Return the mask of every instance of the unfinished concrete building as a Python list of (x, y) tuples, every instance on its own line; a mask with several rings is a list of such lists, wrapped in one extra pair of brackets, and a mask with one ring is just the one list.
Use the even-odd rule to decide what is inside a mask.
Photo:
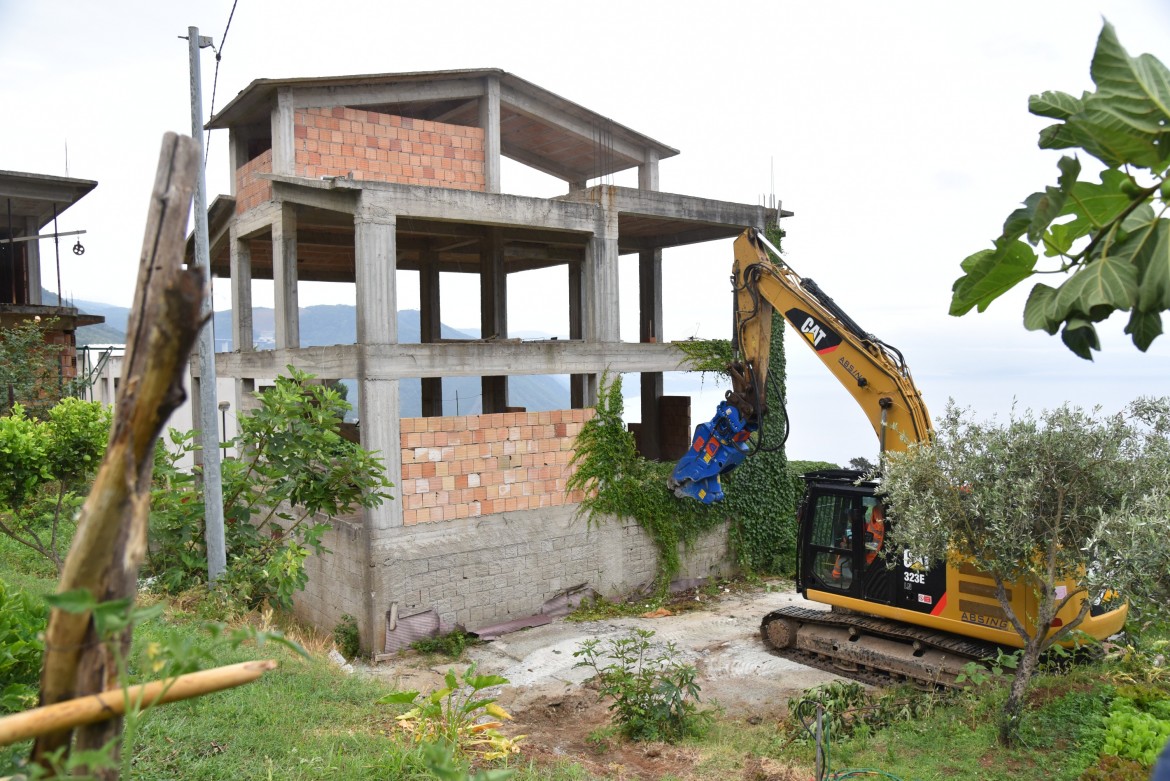
[[(41, 241), (56, 239), (59, 253), (61, 236), (75, 237), (78, 231), (57, 234), (58, 219), (66, 210), (96, 187), (97, 181), (32, 173), (0, 171), (0, 329), (6, 329), (34, 319), (46, 324), (44, 335), (47, 342), (60, 348), (60, 360), (54, 377), (47, 377), (41, 389), (47, 402), (57, 400), (69, 381), (78, 377), (76, 353), (76, 328), (103, 323), (104, 317), (80, 314), (75, 307), (62, 305), (59, 258), (49, 258), (54, 266), (46, 273), (41, 253)], [(1, 388), (5, 410), (16, 400), (28, 405), (31, 399), (14, 399), (12, 387)], [(55, 299), (46, 300), (43, 291), (46, 282), (57, 291)], [(66, 241), (64, 251), (68, 252), (82, 244)], [(49, 225), (54, 229), (49, 235), (40, 233)]]
[[(502, 70), (486, 69), (340, 77), (255, 80), (209, 121), (209, 128), (229, 130), (233, 193), (216, 199), (209, 210), (213, 275), (231, 278), (233, 352), (217, 354), (218, 375), (236, 379), (235, 410), (248, 409), (248, 393), (290, 364), (323, 378), (356, 380), (361, 444), (383, 455), (396, 499), (357, 517), (337, 521), (326, 545), (334, 553), (311, 562), (311, 583), (296, 605), (302, 616), (328, 629), (347, 613), (358, 617), (364, 648), (376, 653), (392, 642), (397, 617), (433, 609), (445, 623), (475, 627), (537, 612), (547, 598), (582, 583), (609, 594), (631, 589), (654, 576), (656, 553), (637, 525), (617, 521), (589, 530), (564, 486), (575, 436), (594, 402), (602, 373), (641, 373), (643, 399), (640, 444), (647, 457), (660, 456), (664, 432), (689, 443), (689, 421), (661, 413), (662, 373), (678, 370), (682, 353), (662, 341), (662, 249), (732, 236), (776, 217), (774, 209), (659, 192), (659, 163), (678, 151)], [(547, 266), (563, 268), (568, 292), (568, 339), (527, 342), (508, 339), (508, 275)], [(311, 280), (355, 283), (356, 344), (300, 347), (297, 284)], [(454, 342), (440, 339), (440, 281), (449, 272), (479, 276), (481, 340)], [(571, 376), (570, 409), (529, 413), (510, 408), (507, 377), (527, 373)], [(565, 193), (549, 199), (501, 193), (502, 156), (565, 181)], [(639, 269), (639, 343), (619, 340), (618, 270), (623, 255), (636, 257)], [(398, 343), (396, 276), (405, 271), (419, 274), (422, 344)], [(443, 417), (442, 377), (482, 377), (482, 415)], [(253, 350), (253, 280), (273, 279), (276, 350)], [(708, 575), (726, 566), (726, 543), (717, 535), (687, 558), (689, 575)], [(421, 377), (422, 418), (399, 418), (399, 382)], [(636, 168), (638, 188), (588, 183)]]

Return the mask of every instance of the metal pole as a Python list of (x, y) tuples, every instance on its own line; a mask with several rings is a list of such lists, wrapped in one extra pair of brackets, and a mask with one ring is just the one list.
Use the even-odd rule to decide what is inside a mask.
[(209, 583), (214, 583), (226, 568), (226, 548), (224, 534), (224, 510), (217, 419), (217, 379), (214, 354), (214, 332), (211, 298), (211, 284), (205, 178), (204, 139), (201, 86), (200, 49), (212, 45), (211, 37), (200, 37), (198, 27), (189, 27), (187, 39), (189, 44), (192, 136), (198, 144), (201, 163), (194, 200), (194, 223), (195, 265), (201, 268), (208, 295), (204, 297), (201, 314), (207, 319), (199, 337), (200, 394), (199, 426), (201, 433), (206, 539)]

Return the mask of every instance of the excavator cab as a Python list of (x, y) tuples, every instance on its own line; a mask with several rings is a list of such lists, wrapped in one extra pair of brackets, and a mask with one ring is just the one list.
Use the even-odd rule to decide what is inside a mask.
[(798, 586), (802, 594), (813, 591), (860, 599), (867, 602), (929, 611), (945, 591), (945, 572), (943, 568), (931, 568), (887, 549), (885, 508), (876, 494), (877, 483), (863, 480), (863, 473), (852, 470), (824, 470), (804, 475), (806, 492), (799, 511)]

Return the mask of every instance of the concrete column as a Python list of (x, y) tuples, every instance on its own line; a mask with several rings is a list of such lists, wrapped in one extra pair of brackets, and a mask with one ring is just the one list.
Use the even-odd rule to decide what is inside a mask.
[(617, 211), (611, 207), (603, 207), (605, 211), (599, 216), (597, 229), (588, 242), (583, 278), (584, 326), (584, 339), (590, 342), (615, 342), (620, 340), (619, 322), (618, 251)]
[[(359, 433), (363, 448), (378, 453), (383, 460), (386, 477), (397, 486), (402, 484), (400, 405), (400, 386), (398, 380), (371, 380), (366, 345), (392, 344), (398, 341), (396, 285), (396, 217), (360, 201), (355, 216), (355, 270), (357, 337), (359, 348)], [(381, 616), (388, 604), (388, 593), (383, 572), (376, 564), (378, 545), (390, 531), (403, 526), (402, 501), (388, 501), (364, 511), (363, 531), (366, 547), (365, 616), (363, 632), (375, 654), (383, 649), (384, 633)]]
[[(662, 293), (661, 250), (639, 253), (639, 340), (643, 343), (661, 341), (662, 323)], [(663, 374), (659, 372), (643, 372), (640, 376), (641, 416), (641, 452), (645, 458), (653, 460), (660, 458), (661, 450), (661, 427), (659, 400), (663, 392)]]
[(249, 241), (238, 239), (234, 224), (229, 232), (232, 321), (232, 332), (233, 350), (243, 352), (254, 351), (253, 305), (252, 300), (252, 261)]
[[(396, 290), (396, 217), (373, 212), (359, 205), (355, 218), (355, 276), (356, 298), (356, 328), (358, 344), (393, 344), (398, 342)], [(397, 417), (397, 406), (392, 416)]]
[[(584, 263), (583, 262), (569, 262), (568, 267), (569, 339), (574, 340), (583, 340), (583, 317), (584, 303), (582, 298), (583, 288), (582, 280)], [(585, 407), (586, 374), (571, 374), (570, 379), (571, 408), (578, 409)]]
[(645, 157), (645, 162), (639, 166), (639, 189), (655, 191), (659, 191), (659, 153), (655, 150), (646, 150)]
[[(440, 276), (438, 254), (429, 244), (422, 252), (420, 262), (420, 339), (423, 344), (441, 341)], [(424, 417), (439, 416), (443, 415), (442, 394), (442, 377), (423, 377), (421, 381), (421, 410)]]
[(484, 95), (479, 102), (479, 126), (484, 130), (485, 170), (485, 186), (488, 193), (501, 193), (500, 182), (501, 129), (500, 124), (500, 86), (498, 78), (494, 76), (485, 77)]
[(587, 180), (581, 180), (577, 181), (569, 181), (569, 191), (570, 193), (582, 191), (587, 189)]
[[(28, 281), (27, 300), (30, 305), (38, 306), (43, 305), (42, 289), (43, 287), (39, 240), (24, 242)], [(24, 236), (34, 236), (39, 233), (35, 218), (26, 218)], [(19, 253), (18, 245), (13, 244), (14, 255)], [(57, 305), (64, 305), (61, 301)], [(13, 261), (15, 269), (15, 256)]]
[[(502, 235), (498, 229), (489, 229), (486, 239), (481, 248), (480, 271), (481, 324), (481, 338), (507, 338), (507, 286)], [(481, 377), (482, 399), (482, 412), (487, 413), (504, 412), (508, 405), (507, 376)]]
[(272, 253), (274, 290), (276, 345), (278, 349), (300, 347), (297, 260), (297, 245), (296, 241), (297, 227), (296, 206), (282, 202), (280, 216), (272, 225)]
[(248, 161), (248, 138), (246, 133), (237, 127), (231, 127), (229, 131), (228, 149), (229, 153), (230, 181), (230, 194), (234, 197), (237, 193), (237, 178), (236, 171)]
[(273, 174), (294, 175), (295, 167), (294, 114), (291, 88), (278, 88), (276, 104), (271, 113), (272, 163)]

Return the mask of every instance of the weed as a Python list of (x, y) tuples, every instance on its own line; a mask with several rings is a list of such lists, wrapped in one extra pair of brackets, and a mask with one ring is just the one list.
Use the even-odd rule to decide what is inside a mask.
[(508, 680), (500, 676), (478, 675), (473, 663), (463, 675), (462, 687), (453, 669), (445, 675), (445, 687), (425, 696), (416, 691), (395, 692), (377, 700), (381, 704), (414, 705), (410, 709), (396, 717), (397, 725), (416, 742), (422, 744), (438, 744), (449, 747), (457, 757), (471, 752), (483, 759), (505, 758), (519, 752), (518, 743), (524, 736), (509, 738), (498, 731), (503, 721), (513, 718), (495, 703), (495, 698), (482, 696), (480, 692), (485, 689), (506, 684)]
[(457, 629), (452, 632), (418, 640), (411, 644), (411, 648), (423, 654), (439, 654), (454, 660), (461, 658), (466, 648), (479, 642), (477, 638), (461, 629)]
[[(683, 738), (700, 736), (707, 730), (713, 717), (711, 713), (697, 709), (700, 688), (696, 681), (696, 668), (674, 661), (679, 651), (672, 641), (657, 651), (650, 642), (655, 633), (651, 630), (635, 629), (632, 635), (610, 640), (603, 653), (599, 639), (587, 640), (573, 656), (580, 659), (575, 666), (592, 668), (597, 676), (601, 693), (614, 698), (609, 710), (614, 712), (621, 734), (633, 741), (656, 740), (674, 742)], [(605, 658), (613, 659), (608, 665), (600, 666)]]
[(577, 608), (566, 617), (566, 621), (581, 622), (605, 620), (615, 618), (639, 616), (646, 612), (652, 611), (662, 606), (664, 600), (660, 595), (632, 601), (618, 602), (610, 601), (601, 596), (584, 599)]
[(360, 638), (358, 625), (355, 617), (349, 614), (343, 614), (340, 620), (334, 629), (333, 636), (339, 653), (347, 659), (355, 659), (360, 653)]

